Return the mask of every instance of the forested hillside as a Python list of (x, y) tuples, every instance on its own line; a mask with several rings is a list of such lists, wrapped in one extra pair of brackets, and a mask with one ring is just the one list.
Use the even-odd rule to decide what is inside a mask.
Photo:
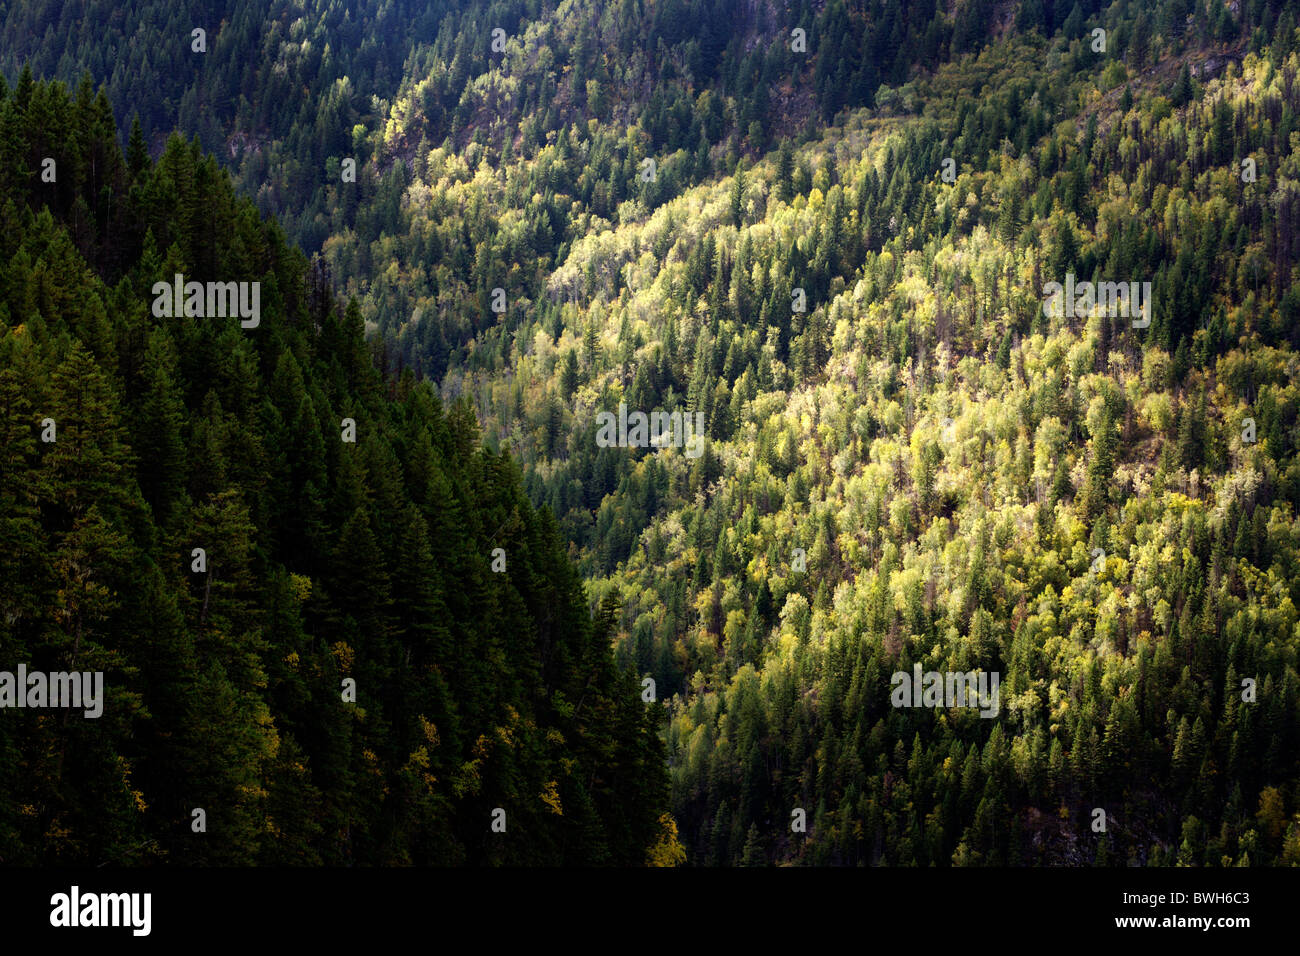
[[(146, 142), (158, 149), (173, 129), (199, 137), (202, 148), (228, 162), (261, 211), (277, 213), (290, 237), (311, 252), (332, 236), (353, 230), (367, 240), (399, 230), (399, 202), (414, 168), (422, 176), (427, 153), (447, 139), (457, 152), (473, 143), (496, 159), (535, 150), (570, 124), (597, 120), (602, 148), (620, 169), (633, 156), (682, 153), (652, 194), (666, 198), (682, 183), (703, 181), (714, 171), (719, 147), (760, 151), (796, 128), (813, 129), (845, 107), (871, 105), (878, 84), (903, 82), (915, 65), (976, 49), (998, 29), (991, 0), (967, 0), (952, 17), (935, 1), (874, 0), (866, 4), (717, 0), (623, 0), (608, 4), (506, 0), (396, 0), (345, 4), (256, 0), (190, 5), (39, 0), (6, 9), (0, 28), (0, 70), (14, 79), (24, 66), (74, 87), (85, 71), (105, 87), (121, 127), (138, 115)], [(632, 189), (631, 180), (594, 163), (584, 202), (601, 177), (611, 211)], [(1045, 29), (1058, 27), (1071, 11), (1032, 3), (1016, 22)], [(338, 165), (348, 157), (364, 166), (355, 189), (338, 189)], [(803, 30), (804, 50), (770, 39)], [(562, 234), (567, 207), (557, 210), (552, 227)]]
[[(876, 98), (877, 107), (680, 194), (637, 196), (636, 162), (608, 165), (596, 133), (570, 126), (532, 158), (494, 167), (491, 156), (435, 148), (407, 190), (408, 207), (383, 269), (350, 234), (325, 249), (342, 274), (372, 276), (356, 285), (379, 323), (403, 316), (402, 348), (450, 393), (470, 392), (490, 435), (521, 451), (532, 496), (551, 505), (589, 574), (624, 603), (620, 656), (678, 695), (670, 704), (675, 814), (696, 863), (1244, 863), (1300, 860), (1297, 806), (1295, 343), (1294, 62), (1284, 41), (1255, 56), (1234, 28), (1222, 42), (1094, 55), (1084, 20), (1071, 41), (1024, 34)], [(1005, 702), (999, 719), (890, 708), (889, 675), (920, 662), (928, 669), (1000, 671)], [(594, 414), (618, 406), (702, 410), (712, 439), (702, 458), (597, 447)], [(1105, 317), (1053, 318), (1041, 312), (1043, 284), (1067, 275), (1151, 281), (1153, 322), (1140, 331)], [(546, 222), (574, 222), (551, 264)], [(500, 284), (512, 297), (504, 318), (491, 315), (489, 289)], [(607, 176), (631, 188), (602, 208), (597, 190)], [(808, 813), (807, 835), (789, 829), (794, 808)], [(1258, 441), (1243, 443), (1244, 418), (1255, 419)], [(1092, 829), (1098, 807), (1110, 817), (1105, 834)], [(1259, 686), (1255, 700), (1242, 701), (1245, 677)], [(796, 287), (808, 311), (791, 310)]]
[[(226, 173), (194, 145), (173, 137), (155, 164), (136, 140), (123, 157), (107, 99), (23, 77), (14, 90), (0, 89), (0, 428), (0, 652), (4, 666), (103, 671), (107, 698), (99, 719), (8, 709), (0, 722), (0, 856), (5, 863), (643, 863), (659, 840), (667, 790), (656, 717), (609, 652), (612, 605), (593, 620), (552, 519), (529, 506), (510, 458), (480, 449), (474, 414), (463, 402), (445, 408), (430, 386), (377, 363), (364, 343), (358, 306), (336, 301), (327, 278), (233, 191)], [(156, 319), (151, 287), (176, 275), (260, 282), (262, 313), (255, 328), (217, 317)], [(48, 187), (33, 172), (51, 147), (64, 163)], [(495, 808), (505, 809), (505, 833), (490, 829)]]
[[(4, 16), (2, 70), (63, 76), (75, 107), (26, 79), (6, 98), (3, 155), (24, 185), (2, 261), (35, 274), (44, 229), (74, 247), (103, 308), (56, 320), (61, 305), (10, 305), (8, 348), (45, 336), (46, 390), (78, 338), (118, 399), (141, 501), (112, 512), (137, 549), (129, 579), (150, 559), (174, 611), (121, 611), (183, 626), (205, 667), (205, 627), (257, 635), (261, 671), (223, 679), (267, 704), (282, 748), (302, 747), (324, 816), (307, 860), (338, 861), (342, 795), (361, 804), (366, 860), (502, 860), (483, 827), (494, 786), (534, 801), (527, 861), (672, 861), (675, 825), (691, 864), (1300, 865), (1300, 459), (1300, 290), (1299, 38), (1292, 10), (1272, 0), (781, 3), (615, 2), (232, 6), (195, 54), (189, 33), (205, 19), (137, 3), (121, 16), (91, 4), (72, 16), (42, 2)], [(157, 327), (146, 318), (152, 281), (204, 269), (228, 279), (275, 274), (262, 329)], [(221, 508), (244, 508), (257, 623), (210, 611), (187, 567), (198, 514), (219, 534)], [(999, 673), (999, 712), (893, 707), (891, 674), (922, 671)], [(605, 447), (597, 416), (621, 407), (701, 414), (709, 438), (698, 458), (679, 448)], [(1099, 308), (1045, 309), (1050, 283), (1149, 283), (1149, 324)], [(351, 652), (386, 690), (362, 722), (334, 702)], [(317, 260), (311, 269), (191, 145), (163, 138), (175, 126), (230, 167), (236, 187)], [(159, 73), (151, 86), (104, 57), (82, 15)], [(94, 117), (107, 167), (86, 138), (44, 142), (62, 110)], [(500, 675), (475, 648), (519, 632), (538, 635)], [(260, 808), (301, 795), (274, 746)], [(30, 553), (51, 562), (79, 516), (67, 511)], [(51, 152), (84, 178), (40, 187), (36, 170)], [(556, 779), (570, 839), (534, 800)], [(124, 166), (109, 179), (113, 115), (130, 136)], [(479, 741), (515, 761), (478, 781)], [(20, 467), (45, 467), (34, 424)], [(509, 575), (491, 573), (491, 549), (506, 539)], [(356, 447), (337, 441), (343, 416), (357, 419)], [(55, 518), (31, 482), (33, 521)], [(509, 713), (481, 687), (505, 679)]]
[[(668, 740), (676, 817), (694, 863), (1225, 864), (1300, 862), (1296, 585), (1296, 215), (1294, 22), (1275, 8), (1163, 5), (1153, 11), (1116, 5), (1097, 18), (1075, 13), (1056, 35), (1014, 30), (982, 53), (874, 93), (873, 105), (753, 158), (734, 125), (713, 177), (682, 152), (655, 154), (648, 122), (628, 128), (620, 156), (605, 123), (572, 124), (521, 156), (447, 142), (416, 158), (391, 237), (341, 232), (325, 252), (381, 328), (396, 330), (405, 357), (452, 395), (470, 393), (490, 437), (519, 451), (532, 498), (549, 504), (599, 593), (621, 598), (620, 658), (673, 692)], [(890, 674), (921, 662), (926, 670), (997, 671), (1004, 681), (1000, 718), (890, 707)], [(712, 438), (702, 457), (598, 447), (595, 414), (627, 406), (702, 411)], [(1151, 282), (1151, 324), (1043, 313), (1044, 285), (1067, 278)], [(506, 314), (492, 314), (491, 288), (507, 290)], [(791, 832), (791, 813), (806, 810), (808, 833)], [(655, 180), (638, 177), (644, 157), (658, 158)]]

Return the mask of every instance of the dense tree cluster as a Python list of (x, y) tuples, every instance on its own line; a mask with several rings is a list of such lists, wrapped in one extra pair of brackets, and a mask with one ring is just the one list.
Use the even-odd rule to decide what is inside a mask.
[[(233, 781), (249, 832), (284, 826), (292, 799), (319, 807), (301, 859), (488, 859), (479, 819), (503, 792), (532, 802), (533, 859), (678, 860), (677, 832), (693, 864), (1300, 864), (1300, 420), (1300, 166), (1293, 145), (1300, 108), (1300, 44), (1293, 13), (1274, 0), (738, 3), (626, 0), (614, 3), (508, 3), (273, 6), (265, 37), (236, 15), (215, 34), (214, 57), (117, 99), (126, 78), (91, 69), (111, 95), (19, 79), (0, 116), (0, 160), (21, 185), (3, 237), (6, 340), (22, 379), (24, 440), (6, 445), (9, 468), (50, 469), (32, 429), (73, 357), (100, 369), (111, 428), (95, 447), (96, 531), (149, 602), (112, 605), (115, 583), (77, 577), (75, 493), (48, 479), (3, 483), (27, 601), (8, 624), (35, 655), (94, 644), (122, 657), (118, 680), (147, 728), (206, 726), (150, 667), (164, 645), (199, 680), (217, 657), (222, 719), (242, 728), (246, 776)], [(147, 283), (177, 271), (263, 278), (273, 322), (259, 334), (182, 322), (162, 333), (146, 314)], [(99, 792), (143, 793), (177, 819), (189, 797), (167, 789), (187, 741), (130, 727), (93, 750)], [(702, 414), (709, 439), (701, 454), (601, 446), (595, 417), (620, 405)], [(891, 707), (890, 675), (912, 669), (1000, 673), (999, 714)], [(1048, 314), (1044, 288), (1071, 275), (1080, 282), (1150, 282), (1151, 325), (1105, 314)], [(176, 124), (234, 167), (236, 183), (320, 261), (309, 268), (185, 141), (156, 138)], [(195, 527), (246, 559), (205, 593), (184, 569)], [(39, 68), (77, 82), (87, 36), (68, 29), (42, 40)], [(104, 17), (123, 36), (166, 36), (165, 60), (187, 57), (188, 22)], [(358, 719), (334, 702), (349, 667), (384, 689)], [(652, 677), (667, 711), (660, 748), (629, 673)], [(124, 160), (115, 157), (111, 103), (141, 111)], [(13, 796), (14, 834), (45, 812), (52, 796)], [(74, 177), (38, 187), (39, 159), (53, 152)], [(0, 64), (11, 76), (34, 49), (14, 40)], [(488, 554), (505, 539), (510, 576), (491, 575)], [(359, 422), (356, 449), (334, 441), (342, 416)], [(4, 23), (7, 37), (46, 7), (36, 3)], [(569, 832), (546, 816), (556, 793)], [(55, 816), (43, 833), (83, 832)], [(496, 635), (531, 634), (524, 650)]]
[[(1048, 41), (1028, 32), (892, 90), (877, 108), (661, 202), (634, 201), (606, 219), (583, 189), (604, 130), (572, 125), (529, 161), (436, 150), (410, 185), (396, 268), (357, 288), (381, 316), (402, 316), (401, 351), (455, 394), (470, 393), (490, 438), (519, 450), (530, 495), (552, 507), (597, 589), (621, 598), (620, 658), (676, 693), (668, 735), (677, 819), (694, 862), (1045, 863), (1300, 862), (1295, 511), (1298, 502), (1293, 129), (1296, 61), (1284, 40), (1254, 53), (1234, 28), (1228, 48), (1181, 47), (1161, 35), (1163, 71), (1143, 81), (1140, 63), (1091, 55), (1083, 29)], [(1004, 678), (1000, 718), (890, 708), (889, 676), (918, 662), (935, 670), (997, 670)], [(703, 412), (712, 441), (700, 458), (599, 447), (594, 414), (619, 404)], [(1145, 330), (1108, 316), (1045, 315), (1042, 287), (1070, 272), (1081, 281), (1150, 281), (1153, 320)], [(567, 237), (530, 245), (528, 222), (564, 222), (539, 209), (569, 206)], [(442, 236), (444, 255), (399, 252), (418, 236)], [(486, 293), (497, 284), (509, 291), (510, 310), (494, 316)], [(792, 808), (807, 808), (807, 837), (789, 832)], [(1105, 834), (1091, 828), (1098, 807), (1110, 815)], [(351, 255), (347, 235), (326, 254)], [(1260, 437), (1242, 440), (1247, 417)]]
[[(445, 408), (427, 384), (394, 374), (366, 347), (358, 305), (337, 303), (326, 271), (290, 247), (197, 145), (173, 137), (155, 164), (135, 141), (123, 157), (104, 95), (34, 81), (26, 71), (14, 90), (0, 89), (0, 582), (0, 668), (103, 671), (107, 699), (100, 719), (41, 709), (0, 711), (0, 858), (9, 863), (644, 863), (651, 850), (672, 856), (663, 832), (667, 788), (657, 718), (608, 649), (617, 608), (607, 603), (594, 619), (550, 517), (529, 505), (511, 459), (480, 448), (478, 423), (464, 401)], [(219, 318), (155, 319), (151, 286), (174, 275), (261, 282), (261, 323), (252, 330)], [(36, 172), (43, 155), (57, 158), (57, 184), (44, 183)], [(506, 834), (489, 829), (495, 808), (505, 809)], [(193, 809), (206, 811), (206, 832), (193, 830)], [(343, 441), (344, 418), (355, 423), (355, 442)], [(355, 704), (343, 692), (344, 680), (355, 681)]]
[[(670, 197), (677, 182), (699, 182), (713, 171), (719, 150), (758, 152), (796, 125), (787, 107), (812, 99), (815, 114), (830, 118), (842, 108), (869, 105), (880, 82), (902, 82), (917, 62), (979, 47), (994, 28), (990, 3), (967, 4), (950, 18), (935, 5), (873, 0), (865, 4), (745, 3), (735, 0), (627, 0), (606, 4), (557, 4), (540, 0), (395, 0), (354, 3), (242, 0), (198, 10), (156, 2), (123, 5), (87, 0), (67, 4), (42, 1), (9, 9), (0, 21), (0, 71), (13, 78), (29, 63), (37, 75), (74, 84), (84, 70), (104, 85), (122, 127), (138, 113), (146, 141), (158, 147), (173, 129), (198, 137), (204, 150), (231, 162), (239, 184), (309, 252), (346, 228), (368, 239), (396, 231), (386, 195), (407, 185), (385, 175), (396, 157), (409, 169), (438, 144), (457, 152), (473, 141), (496, 157), (534, 153), (573, 122), (637, 128), (631, 151), (687, 157), (650, 195)], [(367, 165), (361, 190), (337, 190), (339, 163), (347, 156)], [(601, 198), (614, 209), (629, 177), (615, 176)], [(627, 158), (614, 135), (605, 147)], [(492, 47), (499, 29), (502, 49)]]

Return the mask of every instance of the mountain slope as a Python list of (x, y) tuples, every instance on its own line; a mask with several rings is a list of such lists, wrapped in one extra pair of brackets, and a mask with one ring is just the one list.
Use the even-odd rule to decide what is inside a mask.
[[(255, 56), (251, 15), (221, 41), (272, 67), (245, 82), (297, 106), (255, 122), (222, 91), (239, 71), (175, 75), (176, 89), (211, 106), (176, 109), (141, 90), (146, 122), (128, 152), (139, 169), (171, 117), (234, 163), (239, 187), (322, 259), (308, 289), (336, 283), (355, 300), (338, 334), (355, 349), (362, 324), (400, 377), (396, 399), (447, 403), (448, 429), (512, 453), (526, 497), (555, 514), (557, 537), (588, 583), (592, 646), (609, 637), (619, 665), (652, 679), (665, 709), (672, 812), (692, 863), (1251, 865), (1300, 862), (1300, 698), (1297, 686), (1297, 256), (1297, 31), (1285, 4), (1251, 2), (699, 4), (630, 2), (399, 7), (404, 25), (369, 20), (388, 42), (326, 57), (346, 31), (323, 7), (269, 29)], [(274, 479), (292, 513), (258, 515), (297, 574), (338, 541), (402, 569), (423, 565), (421, 544), (400, 541), (401, 519), (347, 522), (362, 498), (395, 494), (382, 449), (325, 495), (312, 444), (285, 427), (268, 433), (286, 456)], [(999, 674), (1002, 694), (993, 718), (958, 707), (895, 707), (893, 676), (922, 672)], [(685, 448), (609, 448), (597, 417), (620, 409), (702, 416), (708, 440), (697, 458)], [(339, 556), (321, 621), (382, 630), (404, 587), (349, 589)], [(375, 418), (354, 357), (305, 390), (324, 436), (353, 403)], [(1151, 324), (1120, 310), (1051, 310), (1051, 287), (1135, 283)], [(302, 346), (257, 362), (280, 407), (295, 408)], [(136, 206), (100, 205), (54, 194), (73, 235)], [(79, 244), (112, 282), (135, 261), (134, 246)], [(153, 224), (158, 259), (193, 214), (165, 204)], [(478, 598), (444, 583), (443, 598), (469, 626)], [(71, 41), (49, 41), (69, 82), (84, 60)], [(547, 712), (588, 714), (572, 681)], [(473, 550), (481, 572), (498, 521), (484, 520)], [(202, 262), (205, 245), (183, 230), (185, 263)], [(152, 200), (191, 187), (170, 173)], [(91, 315), (86, 340), (115, 334)], [(518, 694), (538, 678), (521, 663)], [(67, 128), (43, 113), (36, 130)]]
[[(479, 448), (479, 429), (464, 404), (445, 409), (427, 385), (373, 364), (356, 304), (337, 303), (327, 277), (232, 191), (227, 175), (194, 145), (173, 137), (155, 164), (136, 150), (122, 157), (104, 96), (70, 98), (61, 84), (36, 84), (27, 76), (1, 99), (0, 404), (2, 408), (0, 669), (103, 672), (102, 716), (7, 708), (0, 716), (0, 857), (10, 863), (642, 863), (659, 838), (666, 786), (655, 717), (608, 652), (609, 612), (594, 621), (549, 517), (528, 505), (510, 459)], [(178, 274), (202, 282), (260, 283), (260, 316), (161, 317), (157, 294)], [(37, 176), (51, 129), (65, 135), (55, 184)], [(506, 833), (490, 830), (496, 807), (505, 810)]]

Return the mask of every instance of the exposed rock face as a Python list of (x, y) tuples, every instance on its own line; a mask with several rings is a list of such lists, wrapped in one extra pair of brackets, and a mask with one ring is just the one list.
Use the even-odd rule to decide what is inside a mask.
[(1194, 63), (1191, 67), (1191, 73), (1203, 82), (1223, 72), (1229, 63), (1241, 63), (1241, 56), (1236, 53), (1227, 53), (1225, 54), (1214, 54), (1209, 56), (1199, 64)]

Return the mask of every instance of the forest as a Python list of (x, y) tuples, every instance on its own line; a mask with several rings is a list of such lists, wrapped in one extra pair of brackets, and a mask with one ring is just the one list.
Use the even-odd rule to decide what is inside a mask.
[[(365, 342), (358, 304), (338, 300), (325, 268), (311, 265), (194, 144), (174, 136), (155, 162), (137, 137), (122, 154), (106, 96), (34, 81), (28, 71), (0, 100), (1, 178), (8, 184), (0, 208), (0, 421), (0, 571), (4, 660), (105, 672), (103, 717), (76, 721), (30, 709), (5, 712), (0, 728), (0, 858), (9, 864), (477, 864), (641, 863), (676, 846), (663, 821), (667, 782), (656, 718), (608, 647), (618, 609), (608, 600), (593, 618), (552, 518), (529, 503), (510, 457), (481, 448), (479, 427), (466, 401), (445, 405), (429, 383), (395, 371)], [(154, 280), (180, 272), (261, 282), (262, 315), (257, 329), (213, 317), (158, 321), (151, 309)], [(64, 165), (54, 196), (27, 172), (49, 148)], [(514, 840), (493, 840), (488, 821), (499, 806)], [(48, 443), (37, 425), (49, 418), (57, 429)], [(199, 574), (191, 557), (196, 546), (207, 556)]]
[[(1300, 864), (1300, 390), (1299, 38), (1292, 9), (1275, 0), (727, 2), (262, 2), (203, 16), (158, 4), (32, 3), (1, 15), (0, 400), (4, 406), (0, 669), (18, 661), (103, 667), (109, 701), (99, 722), (0, 713), (0, 847), (4, 862), (1004, 866), (1262, 866)], [(261, 283), (261, 323), (152, 316), (150, 287), (174, 276)], [(999, 712), (892, 706), (891, 675), (913, 671), (1000, 674)], [(702, 420), (704, 452), (602, 443), (601, 420), (623, 407)], [(1047, 287), (1077, 282), (1150, 284), (1149, 326), (1093, 309), (1046, 310)], [(191, 832), (194, 807), (208, 807), (210, 834)], [(506, 809), (508, 841), (488, 827), (495, 808)], [(191, 571), (192, 548), (206, 548), (208, 572)]]

